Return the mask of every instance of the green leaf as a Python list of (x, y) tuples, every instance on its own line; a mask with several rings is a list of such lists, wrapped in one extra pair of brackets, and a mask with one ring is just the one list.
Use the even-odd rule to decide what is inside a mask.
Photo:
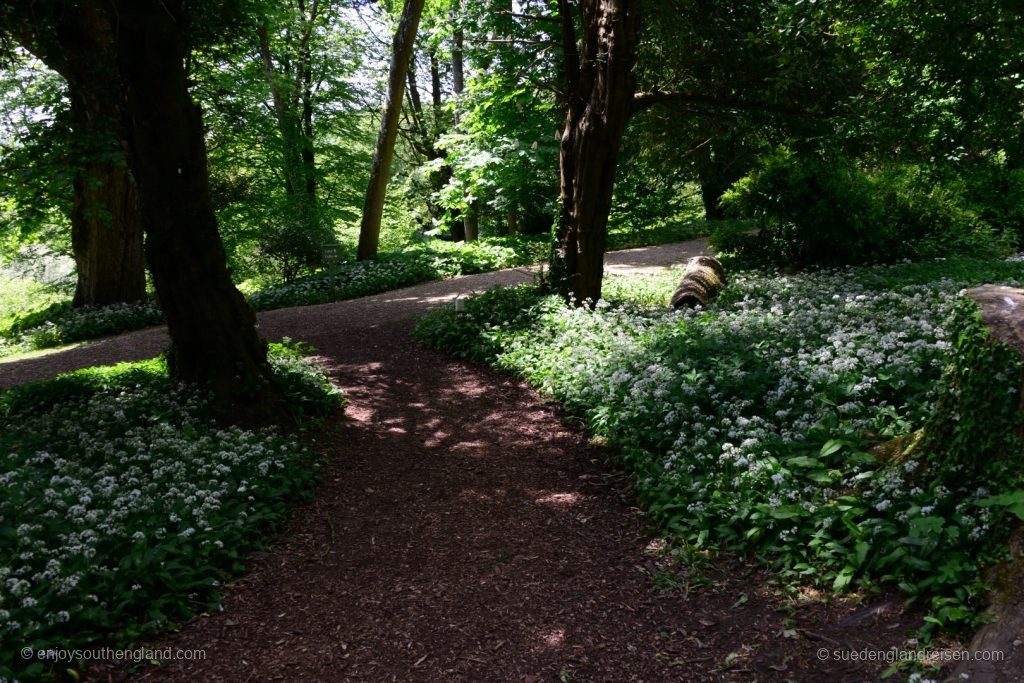
[(870, 546), (868, 542), (862, 541), (857, 543), (855, 547), (856, 561), (858, 567), (863, 565), (868, 553)]
[(802, 516), (805, 511), (797, 505), (783, 505), (770, 509), (769, 513), (772, 518), (777, 519), (790, 519)]
[(854, 567), (847, 566), (842, 570), (837, 575), (833, 583), (833, 588), (836, 590), (841, 590), (847, 587), (851, 582), (856, 571)]
[(835, 453), (845, 446), (849, 445), (849, 442), (836, 439), (831, 439), (824, 444), (820, 450), (820, 454), (822, 457), (826, 457)]
[(1008, 511), (1015, 515), (1022, 520), (1024, 520), (1024, 490), (1019, 490), (1013, 492), (990, 497), (981, 500), (977, 503), (982, 507), (1001, 506), (1007, 507)]

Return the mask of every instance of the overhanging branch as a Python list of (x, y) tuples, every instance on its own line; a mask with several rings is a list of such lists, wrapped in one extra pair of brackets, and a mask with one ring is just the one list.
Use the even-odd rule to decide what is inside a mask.
[(655, 90), (635, 93), (631, 102), (631, 114), (660, 105), (703, 109), (714, 112), (763, 111), (803, 117), (814, 116), (813, 112), (801, 108), (734, 97), (718, 97), (679, 91), (670, 92)]

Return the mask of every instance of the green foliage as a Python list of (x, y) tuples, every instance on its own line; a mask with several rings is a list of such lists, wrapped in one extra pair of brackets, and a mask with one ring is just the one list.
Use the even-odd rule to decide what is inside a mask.
[(963, 184), (955, 181), (944, 182), (922, 167), (903, 165), (871, 175), (848, 159), (797, 155), (783, 148), (760, 160), (754, 171), (736, 183), (726, 194), (723, 203), (734, 215), (758, 219), (761, 232), (746, 240), (732, 231), (716, 236), (715, 244), (775, 263), (800, 266), (849, 264), (909, 257), (931, 257), (949, 255), (999, 255), (1008, 252), (1008, 241), (970, 207)]
[(678, 216), (672, 216), (645, 226), (634, 225), (631, 221), (626, 221), (617, 226), (610, 226), (607, 238), (607, 250), (627, 249), (692, 240), (700, 236), (707, 234), (710, 224), (700, 219), (693, 219), (687, 220)]
[(966, 198), (972, 209), (987, 223), (1002, 234), (1012, 235), (1018, 248), (1024, 246), (1024, 168), (1011, 168), (1008, 164), (1005, 152), (987, 155), (975, 163), (958, 165), (959, 175), (965, 187)]
[[(359, 297), (434, 280), (540, 262), (546, 254), (547, 242), (543, 237), (511, 236), (487, 239), (472, 243), (452, 243), (436, 240), (420, 243), (372, 261), (344, 263), (331, 269), (278, 286), (260, 289), (250, 294), (249, 301), (258, 310), (323, 303)], [(0, 330), (0, 356), (108, 336), (163, 323), (163, 314), (155, 304), (72, 308), (66, 298), (30, 313), (9, 316)]]
[(564, 122), (564, 112), (554, 96), (563, 81), (557, 51), (537, 48), (536, 43), (558, 41), (557, 15), (550, 3), (532, 0), (520, 4), (519, 12), (546, 19), (519, 21), (506, 12), (496, 11), (491, 3), (464, 2), (452, 18), (440, 19), (450, 36), (453, 18), (465, 36), (464, 45), (467, 77), (464, 92), (447, 104), (458, 123), (435, 141), (444, 156), (427, 162), (421, 171), (434, 173), (446, 165), (452, 171), (451, 180), (431, 197), (449, 211), (475, 211), (481, 220), (482, 234), (498, 235), (507, 233), (509, 215), (527, 232), (547, 232), (553, 220), (554, 201), (558, 194), (558, 136), (554, 134)]
[(993, 339), (980, 319), (979, 310), (970, 302), (966, 301), (957, 307), (951, 326), (956, 331), (952, 362), (944, 377), (934, 413), (926, 425), (920, 450), (951, 464), (964, 465), (981, 472), (989, 463), (1008, 458), (1018, 464), (1024, 449), (1021, 437), (1024, 420), (1021, 410), (1021, 380), (1024, 375), (1024, 364), (1018, 351), (1006, 344)]
[(60, 77), (26, 52), (18, 50), (6, 56), (4, 68), (0, 70), (0, 262), (5, 261), (25, 245), (44, 241), (58, 250), (67, 250), (70, 245), (69, 223), (72, 181), (77, 171), (75, 163), (81, 163), (86, 140), (75, 143), (71, 136), (66, 88)]
[[(0, 677), (40, 679), (52, 663), (22, 659), (20, 649), (126, 647), (216, 604), (219, 582), (243, 569), (245, 553), (262, 545), (267, 529), (286, 520), (295, 502), (308, 497), (316, 480), (317, 457), (295, 439), (272, 430), (251, 431), (213, 426), (204, 396), (170, 384), (162, 359), (102, 368), (93, 368), (0, 392), (0, 640), (13, 646), (0, 648)], [(309, 418), (337, 408), (340, 394), (294, 350), (272, 349), (272, 363), (289, 396), (299, 401)]]
[(45, 348), (112, 335), (163, 323), (163, 315), (159, 308), (153, 303), (135, 305), (119, 304), (109, 306), (72, 308), (67, 300), (51, 303), (48, 307), (30, 313), (13, 317), (5, 330), (0, 329), (0, 356), (28, 350)]
[(547, 245), (543, 238), (515, 237), (493, 238), (471, 243), (450, 243), (437, 240), (423, 243), (397, 253), (383, 255), (375, 260), (349, 262), (316, 275), (300, 279), (290, 284), (261, 290), (250, 295), (250, 303), (259, 310), (322, 303), (364, 296), (433, 280), (527, 264), (537, 262)]
[(870, 180), (849, 161), (799, 158), (784, 149), (761, 160), (754, 172), (737, 182), (724, 198), (723, 203), (728, 210), (737, 216), (757, 218), (761, 224), (761, 233), (755, 243), (772, 261), (800, 265), (860, 262), (890, 253), (891, 237), (885, 233), (881, 213), (873, 201)]
[(908, 161), (948, 162), (967, 159), (983, 151), (994, 153), (1004, 148), (1017, 168), (1024, 160), (1021, 136), (1006, 134), (1019, 126), (1024, 91), (1020, 87), (1024, 30), (1018, 9), (1012, 3), (996, 2), (963, 3), (956, 0), (936, 0), (926, 3), (897, 1), (881, 3), (844, 0), (833, 3), (793, 3), (827, 20), (838, 43), (846, 47), (865, 68), (865, 76), (850, 105), (856, 116), (846, 117), (840, 132), (882, 161), (896, 157)]
[[(204, 106), (204, 119), (209, 131), (209, 162), (212, 196), (229, 259), (238, 280), (258, 278), (290, 281), (319, 267), (322, 247), (334, 241), (336, 225), (357, 218), (369, 173), (375, 124), (360, 99), (377, 97), (353, 84), (369, 48), (366, 33), (345, 14), (341, 2), (331, 1), (313, 5), (265, 4), (245, 18), (243, 30), (225, 42), (211, 41), (196, 51), (192, 62), (196, 82), (195, 97)], [(282, 94), (283, 112), (265, 105), (274, 100), (257, 38), (260, 28), (266, 29), (274, 83)], [(301, 65), (309, 68), (309, 83), (299, 71)], [(307, 100), (310, 108), (307, 117), (302, 109)], [(313, 183), (314, 193), (309, 194), (307, 183)]]
[(295, 422), (300, 425), (313, 421), (316, 426), (321, 419), (332, 414), (338, 410), (344, 401), (343, 393), (331, 384), (329, 379), (318, 366), (304, 359), (315, 354), (315, 350), (311, 345), (286, 338), (280, 343), (269, 344), (268, 359), (275, 379), (282, 386), (287, 402), (286, 406)]
[(21, 319), (62, 299), (66, 298), (66, 294), (56, 291), (52, 288), (41, 284), (30, 278), (21, 277), (10, 275), (0, 271), (0, 336), (8, 336), (12, 327)]
[[(681, 542), (695, 548), (729, 548), (754, 553), (773, 566), (784, 580), (843, 590), (889, 582), (930, 606), (926, 629), (975, 624), (985, 593), (980, 571), (1006, 551), (1001, 547), (1017, 498), (1004, 498), (1023, 487), (1018, 464), (1002, 459), (952, 460), (919, 448), (893, 459), (891, 446), (944, 416), (939, 387), (946, 367), (957, 358), (957, 340), (978, 330), (962, 324), (965, 304), (953, 304), (958, 289), (990, 280), (1020, 286), (1024, 268), (1017, 262), (954, 259), (868, 268), (829, 270), (789, 278), (732, 270), (729, 287), (707, 311), (669, 312), (664, 309), (679, 272), (609, 283), (607, 293), (614, 303), (600, 302), (595, 310), (566, 308), (558, 300), (522, 289), (494, 291), (465, 303), (463, 314), (441, 309), (419, 322), (417, 337), (465, 358), (486, 361), (518, 374), (560, 402), (621, 453), (622, 464), (633, 473), (637, 494), (654, 519)], [(1007, 366), (1002, 355), (964, 366), (978, 369), (977, 383), (1015, 398), (1020, 390), (1020, 362)], [(949, 426), (964, 450), (1001, 440), (1015, 425), (1000, 408), (984, 426)]]
[(956, 175), (946, 178), (924, 166), (903, 165), (878, 173), (872, 179), (875, 201), (881, 204), (882, 218), (894, 241), (895, 254), (916, 258), (955, 255), (968, 255), (997, 257), (1008, 253), (1012, 239), (984, 221), (974, 208), (963, 181)]
[(534, 287), (524, 286), (509, 288), (497, 287), (464, 300), (463, 310), (457, 312), (452, 308), (442, 308), (418, 320), (413, 337), (422, 342), (444, 349), (458, 358), (480, 362), (492, 361), (502, 351), (509, 336), (532, 329), (543, 314), (561, 307), (553, 298), (542, 298)]

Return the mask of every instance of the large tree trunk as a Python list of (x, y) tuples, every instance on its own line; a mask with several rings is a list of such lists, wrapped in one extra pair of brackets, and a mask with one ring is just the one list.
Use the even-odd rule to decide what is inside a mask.
[(185, 19), (182, 0), (116, 0), (108, 3), (118, 23), (116, 50), (127, 111), (130, 117), (129, 161), (138, 186), (147, 235), (146, 252), (173, 343), (169, 363), (174, 379), (209, 387), (221, 407), (262, 415), (272, 414), (280, 405), (266, 359), (266, 344), (256, 335), (255, 316), (231, 280), (210, 199), (202, 116), (188, 93), (183, 66), (181, 27)]
[(407, 70), (425, 0), (406, 0), (394, 38), (389, 71), (388, 89), (364, 204), (356, 259), (362, 260), (374, 258), (378, 251), (382, 215), (389, 173), (397, 137)]
[[(85, 86), (79, 79), (70, 90), (72, 118), (76, 138), (81, 141), (79, 166), (73, 182), (73, 201), (71, 218), (73, 250), (77, 273), (77, 283), (73, 306), (100, 306), (143, 301), (146, 295), (142, 224), (135, 182), (128, 169), (120, 143), (124, 130), (118, 96), (107, 92), (110, 70), (105, 70), (101, 83), (91, 82)], [(91, 74), (93, 70), (82, 68), (82, 74)]]
[(145, 250), (172, 341), (169, 363), (172, 378), (211, 389), (221, 414), (237, 419), (278, 417), (282, 394), (273, 382), (266, 356), (266, 346), (256, 334), (255, 316), (231, 281), (210, 198), (202, 116), (188, 93), (183, 60), (182, 32), (187, 19), (183, 0), (81, 0), (77, 3), (0, 5), (0, 26), (29, 48), (42, 44), (56, 71), (68, 75), (70, 89), (95, 87), (92, 81), (75, 82), (70, 63), (98, 58), (88, 51), (91, 45), (114, 58), (104, 63), (106, 86), (99, 91), (112, 94), (122, 106), (127, 160), (136, 185), (146, 238)]
[(581, 0), (583, 33), (580, 52), (576, 50), (575, 32), (568, 0), (560, 0), (569, 102), (567, 118), (560, 149), (561, 199), (557, 261), (552, 270), (561, 294), (581, 305), (588, 300), (593, 305), (600, 298), (608, 218), (611, 206), (619, 147), (628, 117), (634, 88), (633, 67), (635, 59), (638, 9), (635, 0)]
[(123, 143), (127, 125), (116, 80), (110, 77), (116, 70), (116, 57), (112, 47), (114, 36), (112, 26), (94, 4), (85, 3), (79, 12), (58, 12), (50, 18), (44, 10), (36, 14), (31, 5), (7, 7), (2, 15), (4, 26), (22, 45), (63, 77), (68, 84), (74, 140), (73, 156), (69, 163), (74, 167), (72, 216), (72, 244), (77, 271), (77, 284), (73, 305), (84, 306), (139, 302), (145, 298), (145, 270), (142, 245), (142, 228), (135, 185), (124, 157)]

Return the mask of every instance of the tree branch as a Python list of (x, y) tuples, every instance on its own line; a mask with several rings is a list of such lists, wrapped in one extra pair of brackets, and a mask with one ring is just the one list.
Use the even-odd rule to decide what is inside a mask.
[(804, 109), (760, 101), (753, 101), (735, 97), (718, 97), (686, 92), (668, 92), (656, 90), (645, 92), (634, 93), (631, 104), (631, 114), (659, 105), (699, 107), (714, 111), (764, 111), (801, 116), (811, 115), (811, 112)]

